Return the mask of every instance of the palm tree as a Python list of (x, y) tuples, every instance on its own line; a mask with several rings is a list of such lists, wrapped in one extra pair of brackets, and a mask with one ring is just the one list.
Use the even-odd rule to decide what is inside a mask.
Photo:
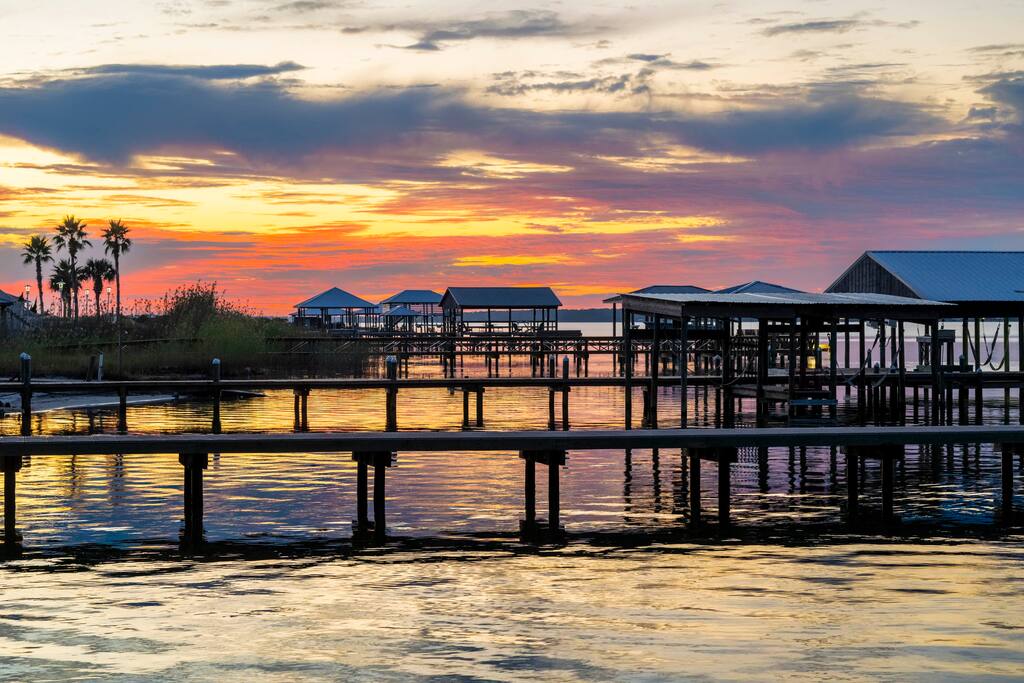
[(108, 228), (102, 233), (106, 253), (112, 256), (114, 263), (113, 267), (115, 280), (116, 298), (116, 307), (115, 320), (120, 320), (121, 314), (121, 300), (120, 267), (119, 260), (121, 255), (128, 252), (132, 245), (131, 239), (127, 237), (129, 230), (120, 220), (110, 220)]
[(114, 268), (107, 259), (88, 259), (82, 270), (86, 279), (91, 279), (95, 296), (96, 317), (99, 318), (101, 314), (100, 305), (104, 282), (111, 282), (115, 279)]
[[(71, 271), (78, 272), (77, 259), (78, 252), (85, 246), (91, 246), (91, 242), (86, 239), (87, 234), (85, 230), (86, 223), (68, 214), (56, 228), (57, 233), (54, 240), (59, 250), (67, 249)], [(72, 279), (72, 290), (74, 305), (73, 314), (77, 322), (79, 315), (79, 291), (81, 280), (76, 277)]]
[(37, 235), (31, 237), (29, 241), (24, 245), (22, 254), (24, 264), (35, 264), (38, 293), (37, 309), (40, 314), (44, 313), (42, 263), (52, 261), (52, 250), (47, 236)]
[(63, 316), (67, 317), (71, 311), (71, 299), (72, 293), (85, 278), (82, 268), (73, 268), (69, 259), (60, 259), (55, 265), (50, 277), (49, 284), (52, 291), (59, 292)]

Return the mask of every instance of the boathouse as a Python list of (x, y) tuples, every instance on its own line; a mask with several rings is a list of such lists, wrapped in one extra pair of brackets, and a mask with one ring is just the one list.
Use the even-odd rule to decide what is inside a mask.
[[(1018, 354), (1024, 360), (1024, 251), (866, 251), (830, 285), (826, 292), (867, 292), (946, 302), (951, 306), (944, 320), (957, 320), (961, 327), (960, 364), (978, 371), (987, 366), (994, 370), (1010, 371), (1010, 345), (1011, 327), (1017, 325)], [(944, 330), (945, 334), (939, 341), (939, 357), (945, 357), (950, 365), (954, 362), (955, 330)], [(983, 324), (987, 319), (997, 325), (990, 340)], [(927, 356), (929, 343), (923, 339), (920, 347)], [(997, 353), (1001, 335), (1002, 351)]]
[(441, 302), (444, 318), (444, 334), (458, 336), (469, 334), (535, 334), (556, 332), (558, 328), (558, 310), (562, 303), (550, 287), (450, 287), (445, 291)]
[[(902, 419), (906, 390), (907, 365), (904, 350), (904, 321), (926, 324), (933, 337), (938, 335), (939, 321), (953, 310), (953, 305), (915, 298), (879, 294), (813, 293), (792, 292), (756, 294), (628, 294), (622, 296), (625, 362), (627, 425), (631, 409), (631, 388), (633, 358), (633, 317), (639, 315), (653, 320), (651, 348), (662, 350), (664, 319), (672, 320), (682, 336), (680, 348), (687, 349), (692, 320), (718, 320), (717, 330), (709, 328), (702, 333), (705, 343), (699, 351), (691, 350), (693, 367), (700, 372), (719, 372), (725, 425), (732, 426), (735, 399), (748, 397), (756, 400), (758, 423), (762, 424), (774, 404), (786, 404), (789, 418), (827, 407), (830, 419), (836, 417), (839, 368), (837, 334), (856, 330), (860, 348), (851, 366), (847, 342), (842, 375), (857, 380), (858, 410), (864, 416), (864, 402), (869, 395), (867, 378), (872, 350), (865, 347), (867, 321), (896, 321), (896, 339), (893, 369), (894, 378), (885, 385), (891, 390), (889, 398), (879, 398), (873, 405), (888, 405), (892, 419)], [(657, 391), (645, 392), (645, 424), (657, 427)], [(769, 389), (769, 375), (783, 370), (787, 379), (783, 389)], [(819, 338), (824, 334), (828, 340), (829, 357), (827, 370), (822, 367)], [(748, 340), (741, 327), (744, 320), (756, 321), (756, 336)], [(660, 364), (657, 359), (650, 361), (651, 386), (656, 386)], [(932, 386), (940, 386), (942, 367), (931, 365)], [(681, 387), (686, 392), (688, 359), (681, 364)], [(886, 369), (884, 336), (878, 349), (882, 367)], [(937, 399), (932, 405), (937, 417), (939, 408)], [(680, 405), (685, 414), (687, 400)]]
[(379, 306), (337, 287), (333, 287), (317, 295), (295, 305), (296, 313), (293, 321), (298, 325), (308, 327), (318, 327), (328, 330), (341, 330), (354, 331), (360, 329), (376, 329), (380, 327)]

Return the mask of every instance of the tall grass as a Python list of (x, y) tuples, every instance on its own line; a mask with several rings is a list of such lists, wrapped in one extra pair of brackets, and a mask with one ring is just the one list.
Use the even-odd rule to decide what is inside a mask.
[(316, 354), (300, 356), (280, 352), (269, 339), (278, 336), (296, 336), (296, 330), (283, 320), (265, 318), (226, 298), (215, 283), (197, 283), (177, 288), (160, 299), (137, 303), (122, 319), (122, 350), (119, 365), (117, 350), (118, 328), (111, 319), (81, 318), (78, 323), (62, 318), (45, 319), (43, 324), (3, 343), (0, 358), (0, 375), (11, 378), (18, 373), (18, 356), (23, 351), (32, 355), (34, 376), (85, 378), (96, 355), (104, 352), (104, 374), (106, 378), (128, 378), (206, 376), (210, 372), (212, 358), (220, 358), (222, 377), (358, 375), (367, 359), (351, 354)]

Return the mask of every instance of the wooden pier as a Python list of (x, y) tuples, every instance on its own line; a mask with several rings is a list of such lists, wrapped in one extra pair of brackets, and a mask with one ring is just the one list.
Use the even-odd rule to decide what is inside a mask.
[[(1014, 455), (1024, 460), (1024, 428), (1017, 426), (938, 427), (857, 427), (810, 429), (705, 429), (479, 432), (378, 432), (295, 434), (182, 434), (147, 436), (125, 435), (14, 437), (0, 438), (0, 461), (4, 475), (4, 536), (7, 547), (18, 545), (16, 480), (24, 457), (154, 454), (177, 453), (183, 469), (183, 540), (190, 543), (202, 541), (204, 508), (203, 487), (209, 454), (287, 454), (350, 453), (357, 464), (356, 535), (372, 532), (378, 539), (386, 537), (386, 473), (398, 452), (446, 452), (457, 458), (473, 457), (469, 453), (484, 451), (509, 453), (524, 460), (524, 534), (558, 538), (561, 532), (560, 468), (566, 464), (566, 453), (575, 450), (681, 449), (689, 456), (691, 471), (690, 521), (699, 525), (701, 518), (700, 462), (716, 462), (718, 472), (718, 527), (727, 529), (731, 523), (731, 494), (730, 469), (739, 448), (804, 447), (827, 446), (845, 449), (848, 477), (847, 518), (853, 520), (859, 515), (857, 471), (861, 459), (879, 459), (882, 464), (882, 517), (887, 523), (893, 519), (895, 502), (893, 463), (903, 457), (906, 445), (996, 444), (1001, 452), (1001, 494), (996, 516), (1009, 521), (1014, 511)], [(548, 517), (544, 523), (537, 519), (535, 467), (538, 463), (548, 467)], [(369, 467), (373, 467), (373, 525), (369, 518)]]

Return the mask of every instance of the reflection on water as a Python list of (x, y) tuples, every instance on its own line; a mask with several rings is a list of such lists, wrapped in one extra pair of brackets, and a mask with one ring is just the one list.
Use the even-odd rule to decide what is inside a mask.
[[(928, 672), (952, 679), (1013, 678), (1024, 669), (1024, 542), (1018, 522), (997, 519), (999, 462), (990, 445), (909, 450), (897, 471), (897, 506), (902, 523), (895, 536), (884, 536), (872, 526), (881, 504), (878, 464), (863, 465), (861, 504), (869, 520), (857, 537), (841, 522), (846, 480), (843, 456), (827, 448), (742, 450), (733, 475), (733, 509), (737, 538), (722, 539), (688, 530), (688, 470), (679, 450), (573, 451), (563, 472), (562, 509), (570, 540), (564, 547), (525, 547), (514, 537), (522, 511), (522, 463), (513, 453), (402, 454), (388, 476), (388, 522), (397, 540), (383, 549), (351, 546), (355, 469), (347, 454), (213, 455), (206, 478), (207, 555), (182, 556), (176, 546), (181, 514), (181, 467), (173, 455), (33, 458), (19, 475), (19, 522), (28, 543), (27, 553), (0, 566), (4, 610), (0, 614), (0, 678), (18, 680), (63, 677), (341, 679), (355, 677), (401, 680), (459, 675), (468, 680), (537, 678), (585, 680), (787, 676), (903, 679)], [(309, 398), (310, 429), (380, 429), (384, 422), (382, 391), (319, 392)], [(485, 423), (489, 429), (546, 428), (546, 389), (492, 389), (485, 394)], [(277, 392), (224, 404), (223, 431), (292, 430), (292, 394)], [(424, 389), (399, 393), (399, 424), (402, 429), (459, 429), (462, 395)], [(136, 432), (208, 431), (211, 415), (208, 404), (186, 402), (129, 408), (129, 426)], [(619, 427), (622, 419), (622, 390), (582, 387), (571, 394), (573, 427)], [(113, 412), (55, 412), (35, 418), (39, 433), (84, 433), (116, 429)], [(678, 390), (666, 388), (660, 398), (663, 427), (678, 424)], [(715, 466), (702, 467), (705, 510), (714, 515)], [(1000, 391), (986, 404), (986, 421), (1003, 421)], [(695, 424), (713, 423), (713, 407), (690, 404)], [(3, 434), (17, 433), (17, 419), (0, 420)], [(546, 477), (537, 477), (542, 501)]]

